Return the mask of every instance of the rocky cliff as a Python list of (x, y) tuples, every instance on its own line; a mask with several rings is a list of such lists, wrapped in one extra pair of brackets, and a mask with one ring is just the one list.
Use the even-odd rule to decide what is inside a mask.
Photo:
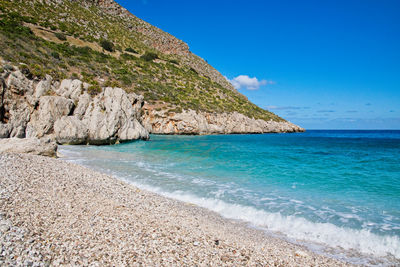
[(0, 78), (0, 138), (47, 138), (55, 141), (60, 144), (110, 144), (132, 140), (149, 138), (149, 134), (139, 121), (142, 107), (144, 103), (143, 97), (132, 93), (127, 93), (120, 88), (105, 87), (93, 94), (94, 89), (90, 85), (79, 80), (66, 79), (61, 81), (54, 81), (52, 77), (48, 75), (43, 79), (39, 80), (34, 78), (30, 72), (22, 66), (20, 69), (6, 64)]
[(152, 108), (145, 107), (145, 112), (142, 118), (144, 127), (150, 132), (156, 134), (193, 134), (197, 135), (212, 134), (242, 134), (247, 133), (251, 134), (262, 133), (281, 133), (300, 132), (305, 130), (287, 121), (278, 122), (271, 120), (267, 121), (259, 119), (250, 118), (237, 112), (227, 113), (212, 113), (190, 110), (185, 110), (180, 113), (169, 113), (163, 110), (158, 111)]

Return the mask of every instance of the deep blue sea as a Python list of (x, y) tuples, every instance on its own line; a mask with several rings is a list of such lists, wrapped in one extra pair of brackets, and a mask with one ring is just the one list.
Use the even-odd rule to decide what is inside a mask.
[[(306, 244), (315, 249), (326, 246), (339, 250), (328, 252), (339, 257), (360, 258), (357, 253), (369, 254), (378, 257), (394, 257), (400, 259), (400, 131), (310, 131), (304, 133), (286, 134), (191, 136), (162, 136), (152, 135), (150, 141), (140, 141), (111, 146), (64, 146), (59, 149), (66, 159), (124, 179), (139, 187), (174, 198), (192, 203), (220, 213), (224, 217), (246, 221), (252, 225), (292, 241)], [(352, 251), (352, 256), (343, 256), (341, 249)]]

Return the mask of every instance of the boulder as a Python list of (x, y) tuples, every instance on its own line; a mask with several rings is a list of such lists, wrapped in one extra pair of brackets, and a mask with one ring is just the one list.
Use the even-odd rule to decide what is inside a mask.
[(117, 142), (118, 140), (123, 141), (142, 139), (147, 140), (149, 137), (148, 133), (136, 118), (137, 114), (132, 107), (132, 104), (125, 91), (120, 88), (114, 88), (108, 87), (100, 94), (96, 96), (90, 104), (89, 104), (84, 116), (83, 121), (88, 127), (88, 142), (91, 144), (110, 144)]
[(34, 91), (34, 97), (37, 102), (41, 96), (42, 97), (45, 94), (52, 89), (52, 82), (53, 80), (51, 76), (50, 75), (46, 75), (45, 79), (41, 80), (36, 86), (35, 90)]
[(80, 144), (84, 144), (87, 142), (88, 134), (87, 126), (78, 118), (74, 116), (70, 116), (66, 117), (63, 117), (57, 120), (54, 124), (54, 132), (57, 143), (62, 144), (68, 144), (73, 145)]
[(74, 116), (76, 116), (81, 120), (85, 114), (92, 99), (91, 98), (89, 94), (85, 93), (79, 96), (78, 104), (74, 111)]
[(80, 144), (88, 142), (92, 144), (108, 144), (120, 141), (126, 141), (140, 139), (148, 139), (149, 135), (139, 121), (141, 117), (141, 112), (144, 102), (143, 97), (133, 93), (127, 94), (122, 88), (107, 88), (101, 93), (94, 97), (90, 96), (87, 92), (89, 85), (79, 80), (66, 79), (60, 82), (56, 81), (49, 75), (40, 81), (34, 80), (32, 75), (17, 68), (8, 68), (0, 77), (0, 138), (17, 137), (40, 138), (47, 137), (61, 144)]
[(57, 144), (49, 139), (26, 138), (20, 139), (22, 138), (8, 138), (6, 139), (0, 139), (0, 153), (27, 153), (32, 154), (52, 157), (56, 157), (57, 148)]
[(62, 117), (70, 115), (74, 106), (74, 102), (71, 100), (64, 97), (56, 96), (44, 96), (40, 98), (39, 105), (39, 110), (32, 115), (32, 118), (28, 124), (27, 137), (35, 137), (40, 138), (48, 134), (51, 134), (53, 131), (54, 122)]
[(21, 71), (17, 70), (17, 71), (12, 72), (9, 76), (6, 83), (8, 89), (12, 92), (19, 95), (32, 95), (33, 93), (33, 81), (32, 81), (25, 77), (25, 76)]
[(77, 101), (82, 93), (84, 87), (82, 81), (76, 79), (74, 80), (67, 79), (62, 81), (58, 90), (57, 89), (57, 94), (58, 94), (66, 98), (73, 99), (71, 100)]

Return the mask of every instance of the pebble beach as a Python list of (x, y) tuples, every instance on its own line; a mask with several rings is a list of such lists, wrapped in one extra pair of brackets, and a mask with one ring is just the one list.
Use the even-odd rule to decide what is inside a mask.
[(348, 266), (349, 264), (311, 252), (305, 248), (268, 235), (259, 230), (248, 227), (242, 222), (225, 219), (215, 213), (188, 203), (178, 201), (145, 191), (112, 177), (75, 164), (52, 158), (22, 154), (0, 154), (0, 266), (56, 266), (60, 265), (73, 266)]

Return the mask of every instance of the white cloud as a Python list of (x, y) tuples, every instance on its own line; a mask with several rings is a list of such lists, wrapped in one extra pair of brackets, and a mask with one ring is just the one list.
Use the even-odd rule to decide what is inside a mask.
[(228, 79), (231, 83), (236, 89), (245, 88), (249, 90), (258, 90), (260, 86), (262, 86), (268, 84), (275, 84), (275, 82), (271, 81), (263, 80), (259, 80), (255, 77), (252, 78), (247, 75), (240, 75), (230, 80)]

